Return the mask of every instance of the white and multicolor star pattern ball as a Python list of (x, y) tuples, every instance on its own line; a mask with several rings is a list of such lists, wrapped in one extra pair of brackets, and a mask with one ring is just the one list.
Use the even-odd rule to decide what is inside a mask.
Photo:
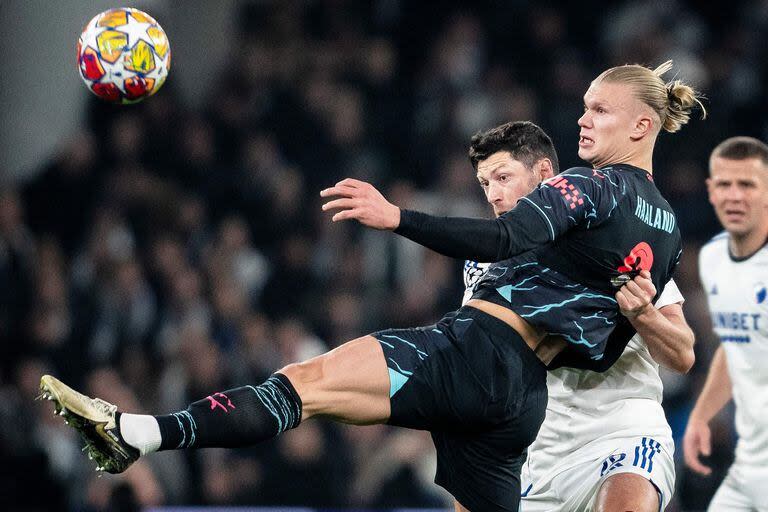
[(169, 43), (165, 33), (158, 23), (148, 14), (133, 8), (114, 8), (98, 14), (85, 27), (78, 41), (77, 50), (78, 65), (81, 76), (90, 90), (99, 97), (110, 102), (126, 104), (137, 102), (157, 92), (166, 79), (170, 68), (171, 54)]

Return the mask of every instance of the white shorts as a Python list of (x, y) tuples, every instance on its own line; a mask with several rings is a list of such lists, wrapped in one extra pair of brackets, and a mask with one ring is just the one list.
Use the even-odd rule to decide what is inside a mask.
[(576, 512), (590, 511), (601, 485), (607, 478), (620, 473), (633, 473), (648, 479), (658, 490), (660, 501), (660, 510), (664, 510), (671, 498), (675, 482), (675, 473), (671, 441), (664, 445), (649, 437), (630, 437), (599, 442), (558, 460), (537, 460), (537, 453), (529, 453), (529, 459), (523, 468), (521, 477), (522, 491), (521, 512), (551, 511)]
[(765, 483), (768, 476), (768, 468), (757, 468), (744, 466), (737, 462), (732, 465), (723, 481), (714, 496), (708, 508), (709, 512), (731, 511), (760, 512), (768, 512), (768, 488)]

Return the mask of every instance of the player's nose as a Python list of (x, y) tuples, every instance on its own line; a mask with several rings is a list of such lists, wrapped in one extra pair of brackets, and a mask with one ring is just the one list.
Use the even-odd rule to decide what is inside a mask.
[(501, 187), (491, 182), (488, 187), (487, 192), (487, 199), (488, 203), (493, 204), (497, 203), (497, 202), (501, 201), (502, 197)]
[(736, 202), (740, 201), (744, 199), (744, 191), (740, 187), (734, 186), (730, 186), (726, 191), (725, 197), (727, 201)]
[(588, 110), (587, 112), (586, 110), (582, 115), (577, 121), (578, 126), (581, 127), (588, 127), (590, 119)]

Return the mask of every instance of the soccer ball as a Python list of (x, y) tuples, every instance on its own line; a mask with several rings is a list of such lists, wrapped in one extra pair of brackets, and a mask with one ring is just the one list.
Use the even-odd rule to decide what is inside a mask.
[(126, 104), (135, 103), (157, 92), (166, 79), (170, 67), (171, 53), (167, 36), (160, 26), (152, 17), (141, 11), (133, 8), (122, 7), (108, 10), (96, 15), (85, 27), (78, 40), (77, 49), (77, 58), (80, 74), (90, 90), (99, 97), (110, 102)]

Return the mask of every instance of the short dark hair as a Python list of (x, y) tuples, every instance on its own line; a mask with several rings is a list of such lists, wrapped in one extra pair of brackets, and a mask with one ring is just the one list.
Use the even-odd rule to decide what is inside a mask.
[(764, 165), (768, 165), (768, 145), (755, 138), (743, 136), (739, 136), (729, 138), (720, 143), (712, 152), (711, 158), (719, 157), (730, 160), (742, 160), (756, 158), (760, 160)]
[(523, 163), (527, 168), (531, 168), (536, 162), (547, 157), (552, 163), (553, 171), (556, 175), (559, 171), (559, 166), (557, 154), (551, 139), (538, 125), (528, 121), (516, 121), (506, 123), (483, 132), (479, 132), (472, 137), (469, 150), (469, 157), (474, 169), (477, 170), (478, 163), (493, 154), (500, 151), (508, 151), (514, 159)]

